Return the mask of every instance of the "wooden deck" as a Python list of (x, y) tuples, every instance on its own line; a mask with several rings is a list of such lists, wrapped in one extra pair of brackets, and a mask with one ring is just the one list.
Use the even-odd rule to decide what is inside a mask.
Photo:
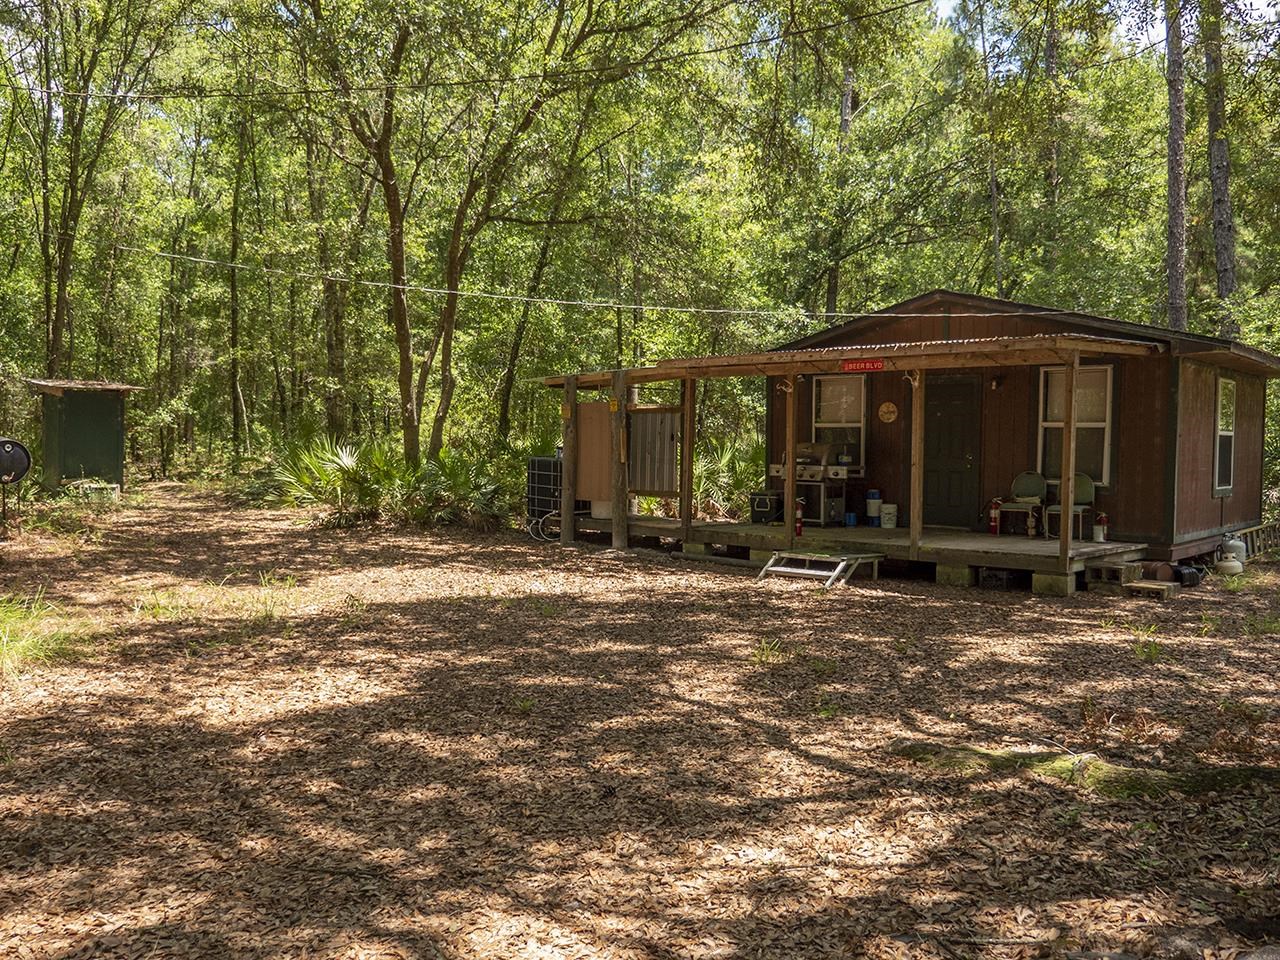
[[(763, 551), (792, 548), (823, 552), (876, 552), (897, 560), (910, 560), (910, 534), (907, 528), (835, 527), (805, 526), (803, 535), (792, 542), (784, 526), (735, 522), (697, 522), (692, 527), (691, 543), (743, 547)], [(937, 564), (1019, 570), (1049, 573), (1059, 572), (1059, 540), (1021, 535), (991, 535), (951, 529), (925, 527), (921, 537), (919, 561)], [(1142, 559), (1148, 546), (1140, 543), (1074, 541), (1070, 547), (1071, 570), (1082, 571), (1087, 562), (1102, 559), (1118, 561)], [(682, 532), (679, 520), (634, 516), (630, 518), (630, 536), (681, 539)], [(579, 517), (578, 530), (590, 532), (610, 532), (612, 521)]]

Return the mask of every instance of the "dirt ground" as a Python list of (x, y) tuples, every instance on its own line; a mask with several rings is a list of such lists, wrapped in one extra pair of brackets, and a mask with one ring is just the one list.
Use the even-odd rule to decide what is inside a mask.
[(647, 553), (539, 545), (521, 534), (312, 529), (301, 514), (235, 508), (211, 494), (157, 485), (88, 543), (28, 535), (0, 546), (0, 594), (44, 594), (90, 645), (91, 655), (0, 682), (0, 957), (612, 958), (1065, 957), (1109, 950), (1131, 955), (1226, 957), (1280, 937), (1280, 790), (1256, 787), (1221, 795), (1114, 800), (1034, 774), (966, 775), (908, 762), (887, 749), (899, 737), (987, 747), (1090, 751), (1127, 765), (1280, 764), (1280, 577), (1263, 569), (1245, 588), (1202, 587), (1168, 604), (1085, 595), (1060, 600), (891, 579), (824, 592), (807, 582), (753, 582), (750, 572)]

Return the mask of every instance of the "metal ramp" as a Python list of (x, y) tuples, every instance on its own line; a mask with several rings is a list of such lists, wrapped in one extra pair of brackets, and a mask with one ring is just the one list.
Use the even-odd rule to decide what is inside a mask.
[(878, 564), (886, 555), (871, 553), (837, 555), (780, 551), (775, 551), (757, 576), (757, 581), (771, 575), (817, 579), (824, 580), (824, 587), (830, 587), (839, 582), (847, 582), (861, 564), (867, 563), (871, 564), (872, 578), (878, 580)]

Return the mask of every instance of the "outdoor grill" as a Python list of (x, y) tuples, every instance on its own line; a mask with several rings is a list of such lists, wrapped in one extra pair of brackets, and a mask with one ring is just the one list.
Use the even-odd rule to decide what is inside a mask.
[[(797, 444), (796, 451), (796, 480), (800, 482), (816, 482), (828, 479), (833, 480), (846, 480), (849, 475), (848, 463), (840, 463), (839, 453), (847, 448), (831, 444), (806, 442)], [(784, 476), (783, 464), (776, 463), (769, 466), (769, 476), (779, 478)]]
[[(796, 480), (809, 482), (822, 480), (826, 474), (827, 462), (830, 455), (830, 445), (817, 443), (799, 443), (796, 448)], [(770, 464), (769, 473), (771, 477), (784, 477), (784, 464)]]
[(810, 482), (824, 479), (831, 452), (831, 445), (822, 443), (799, 443), (796, 448), (796, 480)]

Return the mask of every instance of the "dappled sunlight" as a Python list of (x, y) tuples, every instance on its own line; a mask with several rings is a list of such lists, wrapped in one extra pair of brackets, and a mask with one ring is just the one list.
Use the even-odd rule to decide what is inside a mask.
[[(125, 520), (71, 568), (49, 575), (67, 615), (106, 620), (95, 657), (30, 672), (0, 691), (0, 813), (15, 829), (0, 838), (0, 950), (14, 930), (40, 928), (47, 957), (93, 953), (105, 927), (128, 952), (264, 955), (495, 956), (949, 957), (947, 950), (1014, 956), (1024, 942), (1047, 957), (1069, 949), (1154, 950), (1165, 925), (1203, 928), (1208, 945), (1250, 942), (1228, 924), (1274, 915), (1275, 790), (1243, 790), (1221, 797), (1116, 800), (1027, 772), (973, 774), (915, 764), (888, 750), (901, 737), (1002, 748), (1096, 750), (1136, 763), (1276, 761), (1276, 638), (1247, 635), (1245, 619), (1272, 611), (1270, 594), (1233, 593), (1228, 611), (1208, 588), (1166, 606), (1085, 596), (1062, 601), (888, 579), (827, 592), (646, 554), (536, 546), (515, 536), (335, 530), (316, 540), (284, 513), (211, 516), (199, 498), (173, 500), (178, 522), (208, 569), (182, 579), (155, 562), (152, 581), (117, 583), (107, 571), (149, 548), (130, 537), (166, 522), (153, 507)], [(225, 580), (226, 551), (239, 542), (269, 543), (287, 559)], [(1163, 644), (1154, 660), (1134, 653), (1139, 634)], [(134, 605), (148, 591), (171, 591), (178, 602)], [(82, 580), (108, 605), (76, 606)]]

